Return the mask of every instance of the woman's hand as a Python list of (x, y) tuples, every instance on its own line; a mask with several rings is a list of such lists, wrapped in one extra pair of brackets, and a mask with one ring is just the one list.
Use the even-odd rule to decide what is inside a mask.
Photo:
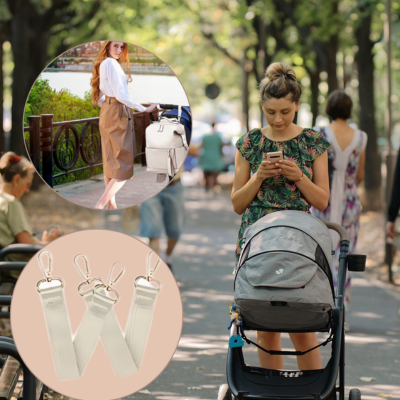
[(257, 180), (262, 181), (263, 181), (267, 178), (273, 177), (278, 175), (282, 173), (280, 166), (278, 166), (269, 161), (262, 161), (256, 173)]
[(146, 108), (145, 112), (149, 113), (155, 110), (159, 104), (160, 103), (154, 103), (152, 104), (148, 107)]
[(45, 243), (49, 243), (61, 236), (63, 233), (62, 231), (56, 228), (52, 228), (49, 232), (45, 231), (43, 233), (42, 238), (42, 242)]
[(287, 160), (280, 160), (275, 164), (276, 168), (280, 168), (281, 172), (279, 173), (291, 181), (297, 181), (301, 178), (303, 174), (298, 165), (291, 161)]

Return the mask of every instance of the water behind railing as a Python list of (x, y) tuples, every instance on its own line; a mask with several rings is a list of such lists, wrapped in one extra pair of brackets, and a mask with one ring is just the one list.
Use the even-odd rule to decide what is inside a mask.
[[(167, 104), (172, 104), (189, 105), (188, 99), (184, 90), (177, 77), (165, 75), (144, 75), (132, 74), (132, 82), (128, 83), (128, 92), (132, 99), (141, 103), (150, 103), (157, 102)], [(58, 92), (62, 89), (67, 89), (73, 94), (83, 98), (85, 92), (91, 90), (90, 81), (93, 74), (86, 72), (78, 72), (59, 71), (55, 72), (42, 72), (41, 78), (49, 80), (49, 85)]]

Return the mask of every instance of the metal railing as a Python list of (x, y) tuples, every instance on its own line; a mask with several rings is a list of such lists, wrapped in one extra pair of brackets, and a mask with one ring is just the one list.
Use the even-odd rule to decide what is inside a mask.
[[(101, 141), (99, 129), (99, 117), (68, 121), (53, 122), (54, 114), (44, 114), (39, 116), (28, 116), (29, 126), (24, 127), (24, 134), (29, 133), (29, 138), (26, 142), (30, 158), (36, 169), (50, 187), (54, 186), (56, 179), (76, 172), (89, 170), (92, 176), (94, 168), (102, 166), (101, 155)], [(136, 138), (136, 144), (142, 165), (146, 165), (145, 156), (145, 129), (151, 123), (149, 114), (145, 112), (134, 113), (134, 122)], [(76, 125), (85, 124), (79, 134)], [(85, 165), (76, 167), (78, 160), (83, 160), (79, 163)], [(155, 111), (153, 115), (157, 118), (159, 112)], [(59, 171), (54, 175), (55, 165)]]

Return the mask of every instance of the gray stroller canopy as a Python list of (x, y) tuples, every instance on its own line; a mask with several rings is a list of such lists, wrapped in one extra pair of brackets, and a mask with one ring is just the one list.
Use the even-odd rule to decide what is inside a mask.
[(306, 331), (325, 328), (330, 320), (330, 311), (334, 306), (334, 291), (331, 272), (332, 256), (332, 240), (328, 229), (323, 222), (310, 214), (298, 211), (279, 211), (268, 215), (260, 219), (248, 228), (244, 235), (244, 243), (236, 272), (234, 298), (245, 327), (252, 329), (265, 330)]
[[(281, 227), (294, 228), (300, 231), (297, 239), (294, 237), (289, 242), (285, 250), (302, 253), (301, 246), (308, 244), (300, 242), (305, 239), (307, 241), (306, 236), (300, 233), (301, 231), (313, 239), (321, 248), (328, 262), (330, 267), (332, 267), (332, 240), (328, 229), (322, 221), (308, 213), (299, 211), (285, 210), (272, 213), (265, 216), (249, 227), (247, 229), (244, 234), (245, 247), (251, 241), (252, 252), (257, 250), (255, 248), (255, 241), (251, 239), (265, 229), (273, 227)], [(244, 260), (243, 253), (239, 262), (239, 267)]]

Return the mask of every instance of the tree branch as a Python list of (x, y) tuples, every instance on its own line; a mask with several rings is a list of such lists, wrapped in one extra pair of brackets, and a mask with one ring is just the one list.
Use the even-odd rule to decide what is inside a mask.
[(222, 47), (217, 41), (212, 33), (206, 33), (202, 28), (201, 31), (202, 35), (206, 38), (211, 42), (213, 46), (223, 53), (224, 55), (230, 59), (236, 64), (239, 66), (241, 66), (241, 65), (240, 61), (231, 55), (226, 48)]
[[(222, 53), (236, 64), (241, 67), (241, 63), (240, 60), (231, 55), (228, 50), (219, 44), (215, 37), (213, 33), (209, 32), (205, 32), (203, 28), (201, 28), (201, 32), (204, 37), (217, 49), (222, 52)], [(201, 25), (199, 26), (206, 24), (206, 22), (200, 15), (190, 8), (190, 6), (186, 1), (182, 1), (181, 4), (183, 6), (192, 14), (197, 17), (197, 22)]]

